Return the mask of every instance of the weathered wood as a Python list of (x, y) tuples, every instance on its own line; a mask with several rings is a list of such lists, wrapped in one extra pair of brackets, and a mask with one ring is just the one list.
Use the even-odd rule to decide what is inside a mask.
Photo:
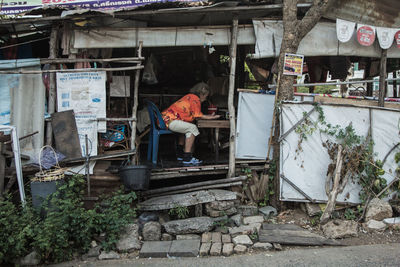
[(339, 192), (341, 177), (341, 172), (343, 161), (342, 153), (342, 149), (343, 149), (341, 145), (339, 145), (338, 150), (336, 165), (335, 174), (332, 189), (329, 194), (327, 205), (320, 219), (321, 224), (323, 224), (327, 223), (335, 207), (336, 202), (336, 198)]
[[(137, 125), (136, 118), (137, 120), (137, 115), (139, 88), (140, 70), (135, 71), (134, 91), (134, 104), (132, 108), (132, 119), (135, 119), (132, 121), (131, 130), (131, 138), (130, 142), (131, 146), (131, 149), (134, 150), (136, 149), (136, 143), (135, 145)], [(138, 53), (139, 57), (141, 57), (143, 42), (139, 42)], [(140, 63), (136, 64), (139, 68), (140, 64)], [(132, 161), (135, 162), (135, 160)]]
[(152, 195), (176, 190), (187, 189), (203, 186), (217, 184), (227, 183), (232, 182), (243, 181), (247, 179), (245, 176), (240, 176), (238, 177), (222, 179), (219, 179), (208, 181), (193, 183), (182, 185), (167, 187), (162, 188), (158, 189), (149, 190), (145, 192), (144, 191), (144, 195)]
[(133, 63), (139, 63), (145, 59), (141, 57), (125, 57), (123, 58), (106, 58), (102, 59), (98, 58), (97, 59), (83, 58), (56, 58), (40, 59), (40, 63), (43, 64), (54, 64), (73, 63), (94, 62), (100, 62), (98, 63), (108, 62), (112, 62)]
[(228, 102), (228, 106), (230, 126), (229, 151), (229, 162), (228, 177), (235, 177), (235, 149), (236, 129), (235, 120), (236, 122), (235, 116), (234, 99), (234, 95), (236, 64), (237, 43), (238, 31), (238, 20), (236, 17), (233, 21), (231, 36), (230, 53), (230, 70), (229, 83)]
[(303, 231), (306, 230), (297, 225), (293, 224), (277, 224), (263, 223), (262, 228), (264, 230), (284, 230), (299, 231)]
[(198, 120), (197, 123), (198, 128), (230, 128), (230, 122), (227, 120)]
[(378, 104), (380, 107), (384, 107), (384, 103), (386, 84), (385, 80), (386, 78), (387, 72), (386, 74), (387, 53), (387, 49), (382, 49), (381, 53), (380, 64), (380, 72), (379, 89), (379, 93)]
[(302, 230), (280, 230), (276, 229), (274, 230), (260, 230), (259, 235), (259, 241), (262, 242), (275, 243), (287, 245), (341, 245), (340, 243), (334, 240), (331, 240), (316, 234), (310, 232), (305, 230), (301, 231)]
[(242, 184), (241, 180), (237, 182), (226, 183), (211, 185), (203, 186), (187, 189), (178, 190), (160, 194), (158, 195), (167, 195), (184, 193), (197, 191), (202, 190), (216, 189), (223, 188), (231, 187), (236, 186), (241, 186)]
[(269, 185), (269, 174), (264, 171), (263, 171), (261, 175), (260, 182), (259, 181), (258, 197), (260, 200), (264, 198), (266, 194), (269, 194), (269, 192), (267, 192)]
[(182, 173), (176, 172), (172, 172), (164, 174), (159, 174), (155, 173), (155, 174), (152, 173), (150, 177), (150, 180), (160, 180), (177, 178), (181, 177), (196, 176), (210, 175), (225, 174), (227, 173), (227, 170), (213, 170), (203, 171), (201, 170), (197, 172), (186, 172)]
[[(55, 72), (51, 73), (50, 74), (50, 86), (47, 105), (48, 110), (48, 114), (51, 115), (55, 112), (56, 108), (56, 76)], [(57, 24), (54, 24), (51, 31), (49, 45), (49, 58), (52, 59), (56, 58), (58, 53), (58, 43), (57, 41), (58, 37), (58, 32), (59, 28)], [(50, 123), (47, 123), (46, 128), (46, 145), (52, 145), (52, 127)], [(56, 71), (56, 66), (52, 65), (50, 67), (50, 71)], [(40, 70), (38, 73), (42, 73)], [(26, 72), (21, 70), (20, 70), (22, 72)]]
[(138, 208), (141, 210), (164, 210), (174, 208), (178, 206), (192, 206), (198, 204), (206, 203), (211, 202), (217, 200), (234, 200), (237, 198), (236, 193), (230, 191), (224, 190), (202, 190), (202, 191), (166, 196), (155, 197), (145, 201), (138, 204)]
[(2, 196), (4, 192), (5, 176), (6, 159), (4, 155), (3, 156), (4, 145), (1, 141), (0, 143), (0, 197)]
[(53, 69), (47, 70), (30, 71), (18, 70), (0, 71), (0, 74), (37, 74), (48, 73), (52, 74), (59, 73), (70, 73), (89, 72), (110, 71), (120, 71), (135, 70), (139, 70), (144, 68), (145, 67), (141, 65), (139, 66), (122, 67), (108, 68), (93, 68), (73, 69), (69, 69), (51, 70)]

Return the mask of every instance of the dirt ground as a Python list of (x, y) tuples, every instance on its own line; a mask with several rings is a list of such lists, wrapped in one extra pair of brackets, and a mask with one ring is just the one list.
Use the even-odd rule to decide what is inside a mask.
[[(357, 237), (351, 237), (340, 239), (336, 239), (341, 243), (346, 246), (368, 245), (377, 244), (383, 244), (400, 243), (400, 230), (392, 229), (389, 228), (382, 232), (375, 232), (367, 231), (363, 228), (361, 223), (360, 223)], [(280, 213), (275, 219), (272, 219), (272, 222), (281, 223), (286, 223), (295, 224), (300, 226), (313, 232), (318, 234), (323, 235), (322, 231), (319, 226), (317, 217), (309, 217), (303, 210), (299, 208), (289, 209), (285, 211)], [(283, 246), (282, 245), (283, 249), (287, 249), (294, 248), (294, 246)]]

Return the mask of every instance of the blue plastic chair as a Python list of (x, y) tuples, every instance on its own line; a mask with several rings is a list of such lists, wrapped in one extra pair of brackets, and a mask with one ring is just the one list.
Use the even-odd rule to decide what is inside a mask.
[(150, 101), (146, 100), (147, 108), (148, 110), (151, 123), (150, 127), (151, 126), (149, 134), (149, 142), (147, 156), (147, 160), (150, 161), (150, 159), (155, 166), (157, 163), (158, 150), (159, 142), (160, 135), (167, 134), (171, 134), (175, 133), (169, 130), (168, 130), (163, 120), (160, 112), (158, 108), (155, 104)]

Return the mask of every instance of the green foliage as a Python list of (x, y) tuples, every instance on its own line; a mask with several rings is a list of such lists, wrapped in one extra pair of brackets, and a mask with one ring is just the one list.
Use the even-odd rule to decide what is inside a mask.
[(249, 238), (253, 241), (258, 241), (258, 235), (257, 231), (254, 232), (249, 235)]
[(188, 217), (189, 213), (188, 207), (184, 206), (177, 206), (169, 210), (169, 215), (177, 217), (179, 219), (184, 219)]
[(137, 213), (131, 206), (136, 197), (135, 193), (124, 194), (120, 190), (104, 201), (105, 207), (97, 205), (95, 209), (85, 210), (83, 200), (85, 185), (85, 179), (81, 176), (72, 176), (59, 186), (58, 191), (48, 197), (44, 204), (45, 215), (41, 217), (37, 211), (32, 208), (29, 201), (25, 208), (17, 207), (9, 198), (0, 202), (0, 227), (2, 231), (0, 238), (0, 264), (7, 263), (26, 255), (33, 249), (37, 251), (45, 262), (59, 262), (72, 259), (74, 253), (85, 253), (90, 247), (90, 242), (101, 233), (105, 233), (104, 249), (110, 249), (114, 248), (123, 225), (130, 223)]
[(356, 216), (354, 210), (350, 208), (347, 208), (345, 211), (344, 215), (345, 219), (350, 220), (355, 220), (356, 218)]
[(277, 167), (276, 160), (272, 160), (270, 163), (269, 167), (268, 174), (269, 179), (268, 186), (267, 190), (264, 196), (264, 199), (257, 204), (261, 207), (267, 206), (269, 203), (270, 198), (274, 195), (274, 180), (276, 172)]

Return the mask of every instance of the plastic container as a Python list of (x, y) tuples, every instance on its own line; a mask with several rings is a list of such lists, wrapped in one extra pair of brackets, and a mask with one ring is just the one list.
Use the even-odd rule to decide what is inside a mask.
[(148, 190), (149, 186), (150, 178), (150, 171), (148, 167), (149, 166), (141, 165), (128, 165), (130, 166), (125, 166), (120, 168), (119, 170), (119, 174), (122, 181), (127, 191), (134, 190), (139, 191), (144, 190)]
[[(61, 180), (49, 181), (31, 181), (30, 185), (32, 200), (33, 207), (39, 211), (42, 217), (46, 215), (46, 213), (43, 207), (42, 207), (45, 203), (44, 203), (48, 197), (50, 195), (56, 192), (58, 188), (64, 184), (64, 180), (62, 178)], [(47, 203), (49, 206), (50, 210), (54, 210), (54, 206), (52, 208), (50, 203)]]

